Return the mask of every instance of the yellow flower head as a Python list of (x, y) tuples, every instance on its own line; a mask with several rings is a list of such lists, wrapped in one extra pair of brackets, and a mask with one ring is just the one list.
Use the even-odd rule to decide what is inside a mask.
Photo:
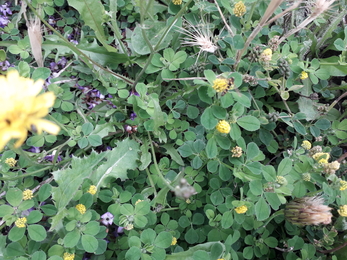
[(171, 245), (176, 245), (177, 243), (177, 239), (178, 238), (174, 237), (172, 239)]
[(22, 218), (18, 218), (15, 222), (15, 226), (17, 226), (19, 228), (23, 228), (27, 225), (24, 225), (27, 223), (27, 219), (24, 217)]
[(235, 213), (242, 214), (244, 213), (247, 212), (248, 209), (247, 206), (243, 205), (243, 206), (236, 207), (234, 210), (237, 212)]
[(23, 200), (29, 200), (33, 198), (33, 194), (32, 190), (28, 189), (27, 189), (23, 191)]
[(308, 78), (308, 73), (304, 71), (303, 70), (300, 74), (300, 79), (303, 80)]
[(71, 254), (67, 252), (65, 252), (63, 256), (63, 259), (66, 260), (74, 260), (75, 256), (75, 254)]
[(343, 191), (347, 189), (347, 181), (341, 180), (340, 183), (340, 191)]
[(144, 200), (139, 199), (135, 202), (135, 206), (136, 205), (139, 203), (143, 201)]
[(344, 205), (339, 207), (341, 208), (338, 210), (338, 212), (342, 217), (347, 217), (347, 205)]
[(243, 16), (246, 12), (246, 8), (245, 4), (241, 1), (239, 1), (239, 2), (235, 4), (233, 11), (235, 16), (238, 17), (239, 17)]
[(86, 210), (86, 208), (83, 204), (79, 204), (74, 207), (82, 214), (85, 214)]
[(92, 195), (96, 194), (97, 190), (97, 189), (95, 185), (92, 185), (88, 188), (90, 189), (86, 192), (89, 193)]
[(269, 48), (265, 49), (262, 53), (263, 55), (268, 56), (272, 56), (272, 50)]
[(217, 124), (216, 128), (218, 132), (227, 134), (229, 133), (231, 128), (229, 123), (227, 121), (223, 120), (222, 120)]
[(216, 91), (217, 92), (222, 92), (228, 89), (229, 85), (229, 83), (227, 79), (221, 78), (217, 78), (217, 79), (213, 81), (213, 86), (212, 86)]
[(12, 70), (7, 73), (7, 77), (3, 76), (0, 76), (0, 90), (2, 94), (0, 97), (0, 103), (2, 107), (0, 114), (0, 150), (2, 150), (7, 143), (9, 141), (13, 138), (18, 139), (14, 147), (18, 147), (26, 140), (28, 130), (31, 130), (33, 126), (37, 129), (38, 134), (41, 134), (43, 130), (44, 130), (51, 134), (58, 134), (59, 130), (59, 127), (49, 121), (42, 118), (48, 114), (49, 108), (53, 106), (55, 98), (53, 92), (49, 92), (39, 95), (38, 95), (42, 90), (43, 80), (39, 80), (35, 82), (32, 79), (20, 77), (16, 70)]
[(312, 145), (309, 141), (305, 140), (304, 140), (301, 145), (304, 149), (308, 150), (311, 149)]
[(312, 156), (313, 159), (319, 162), (321, 159), (326, 159), (327, 162), (330, 157), (329, 153), (317, 152), (319, 153), (316, 153), (313, 155)]
[(181, 5), (182, 4), (182, 0), (172, 0), (172, 3), (175, 5)]
[(321, 159), (319, 159), (318, 163), (321, 164), (328, 164), (328, 160), (323, 158)]
[(305, 181), (310, 181), (311, 177), (310, 173), (303, 173), (302, 175), (302, 179)]
[(242, 148), (238, 146), (234, 146), (236, 147), (233, 147), (231, 151), (232, 153), (232, 157), (234, 157), (238, 158), (242, 156), (242, 152), (243, 152)]
[(17, 161), (13, 158), (7, 158), (6, 157), (5, 162), (8, 166), (13, 167), (16, 165)]

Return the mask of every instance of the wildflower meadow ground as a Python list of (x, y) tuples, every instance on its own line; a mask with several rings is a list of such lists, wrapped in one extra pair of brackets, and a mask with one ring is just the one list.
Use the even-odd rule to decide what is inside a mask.
[(296, 260), (345, 260), (347, 252), (347, 110), (347, 0), (341, 0), (108, 0), (0, 0), (0, 260), (139, 260), (230, 260), (273, 259)]

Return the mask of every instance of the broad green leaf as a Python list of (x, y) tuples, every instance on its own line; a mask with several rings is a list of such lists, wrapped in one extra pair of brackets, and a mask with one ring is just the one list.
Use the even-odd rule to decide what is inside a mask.
[(69, 6), (73, 7), (80, 13), (81, 17), (86, 25), (93, 29), (97, 38), (103, 45), (107, 50), (109, 52), (118, 52), (118, 50), (111, 46), (107, 44), (103, 25), (104, 21), (105, 10), (103, 5), (100, 0), (68, 0)]
[(205, 150), (208, 158), (211, 159), (216, 157), (218, 153), (218, 151), (217, 144), (215, 138), (214, 139), (213, 137), (209, 139), (206, 146)]
[(268, 205), (263, 197), (260, 197), (258, 201), (255, 205), (255, 213), (258, 221), (262, 221), (265, 220), (269, 217), (270, 213), (270, 209), (269, 205)]
[(64, 238), (64, 246), (68, 248), (72, 248), (76, 246), (80, 239), (81, 235), (79, 231), (78, 230), (74, 230), (72, 231), (67, 233)]
[(132, 140), (126, 139), (118, 143), (117, 146), (111, 151), (106, 155), (107, 162), (104, 162), (90, 177), (93, 183), (95, 183), (97, 187), (105, 187), (109, 183), (112, 178), (120, 178), (123, 182), (127, 177), (127, 170), (131, 169), (135, 169), (137, 166), (137, 161), (139, 158), (138, 151), (139, 153), (139, 144)]
[(243, 128), (249, 131), (255, 131), (259, 129), (260, 128), (260, 124), (259, 120), (256, 117), (248, 115), (243, 117), (242, 117), (237, 120), (237, 124)]
[(86, 252), (91, 253), (95, 252), (98, 247), (98, 241), (94, 236), (88, 235), (82, 235), (81, 241), (82, 243), (83, 248)]
[(180, 165), (184, 166), (184, 163), (181, 157), (177, 151), (173, 146), (172, 144), (166, 144), (161, 146), (167, 150), (168, 151), (166, 151), (174, 161)]
[(28, 231), (29, 237), (33, 240), (37, 242), (41, 242), (42, 241), (47, 237), (47, 233), (44, 227), (41, 225), (33, 224), (35, 225), (29, 225), (28, 227)]
[(157, 247), (162, 248), (166, 248), (170, 247), (172, 240), (172, 235), (168, 232), (162, 231), (164, 232), (159, 233), (157, 237), (155, 238), (154, 245)]
[(19, 240), (23, 237), (26, 230), (26, 228), (18, 228), (17, 226), (13, 226), (10, 231), (8, 235), (8, 237), (11, 241), (15, 242)]
[(206, 108), (201, 117), (201, 123), (205, 128), (209, 130), (214, 128), (217, 125), (218, 121), (215, 117), (214, 117), (212, 108), (208, 107), (210, 108)]
[(16, 188), (10, 188), (6, 193), (6, 199), (9, 204), (13, 206), (18, 206), (21, 202), (23, 197), (22, 192), (20, 189)]
[(278, 167), (278, 175), (284, 176), (285, 175), (289, 173), (292, 169), (292, 160), (289, 158), (284, 158), (280, 163)]
[(257, 157), (260, 152), (260, 151), (256, 143), (252, 142), (250, 142), (249, 144), (248, 142), (246, 154), (247, 156), (247, 160), (251, 160), (256, 157)]

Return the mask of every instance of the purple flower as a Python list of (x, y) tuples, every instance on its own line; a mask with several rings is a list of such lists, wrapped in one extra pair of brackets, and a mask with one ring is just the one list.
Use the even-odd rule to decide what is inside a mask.
[(119, 237), (121, 233), (122, 235), (124, 232), (124, 227), (118, 227), (113, 233), (113, 234), (115, 237)]
[(133, 111), (130, 115), (130, 119), (133, 120), (137, 117), (136, 113), (134, 112)]
[(58, 61), (57, 64), (62, 66), (64, 68), (65, 67), (67, 63), (67, 59), (64, 57), (62, 57), (61, 60)]
[(0, 27), (2, 28), (6, 27), (9, 22), (9, 21), (8, 17), (4, 16), (0, 16)]
[(6, 14), (12, 15), (12, 12), (9, 7), (7, 3), (4, 3), (6, 4), (0, 6), (0, 13), (1, 11), (3, 15), (6, 16)]
[(40, 153), (40, 147), (33, 147), (33, 146), (26, 151), (28, 151), (34, 153)]
[(133, 90), (130, 92), (130, 97), (132, 95), (139, 96), (141, 95), (137, 92)]
[(101, 220), (102, 218), (101, 222), (105, 225), (107, 226), (108, 225), (112, 225), (113, 223), (114, 216), (109, 212), (107, 212), (101, 216)]
[(2, 71), (7, 71), (10, 66), (11, 68), (11, 65), (7, 60), (5, 61), (0, 62), (0, 66)]
[[(44, 160), (48, 161), (53, 162), (55, 155), (56, 154), (51, 154), (53, 155), (48, 155), (44, 157)], [(57, 157), (57, 161), (55, 162), (59, 162), (62, 161), (62, 157), (60, 155)]]

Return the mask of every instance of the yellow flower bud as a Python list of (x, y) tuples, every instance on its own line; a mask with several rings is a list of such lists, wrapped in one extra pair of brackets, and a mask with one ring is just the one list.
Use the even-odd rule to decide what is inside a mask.
[(28, 189), (27, 189), (23, 191), (23, 200), (29, 200), (33, 198), (33, 194), (32, 190)]
[(15, 226), (17, 226), (19, 228), (24, 228), (26, 226), (27, 220), (24, 216), (23, 218), (18, 218), (15, 222)]
[(239, 1), (239, 2), (235, 4), (233, 11), (235, 16), (238, 17), (239, 17), (243, 16), (246, 12), (246, 8), (245, 4), (241, 1)]
[(87, 193), (90, 193), (91, 195), (95, 195), (97, 191), (97, 189), (95, 185), (91, 185), (88, 190)]
[(242, 214), (246, 213), (248, 209), (247, 206), (243, 205), (238, 207), (237, 207), (234, 209), (236, 213), (241, 214)]
[(78, 206), (77, 204), (75, 208), (82, 214), (85, 214), (86, 210), (86, 207), (82, 204), (78, 204)]
[(227, 134), (229, 133), (231, 128), (229, 123), (227, 121), (223, 120), (219, 121), (219, 122), (216, 127), (217, 131), (221, 133)]
[(300, 79), (303, 80), (308, 78), (308, 73), (304, 71), (303, 70), (300, 74)]

